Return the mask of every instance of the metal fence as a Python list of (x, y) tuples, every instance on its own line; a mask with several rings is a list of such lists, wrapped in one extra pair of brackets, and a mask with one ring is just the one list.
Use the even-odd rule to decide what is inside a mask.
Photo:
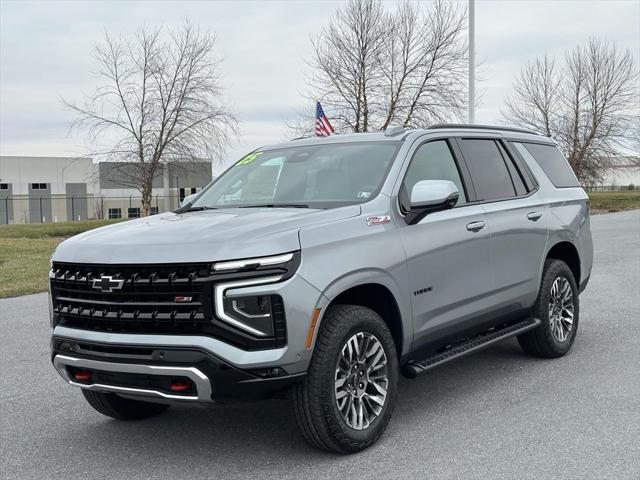
[[(42, 196), (14, 195), (0, 197), (0, 224), (29, 223), (44, 223), (68, 221), (80, 221), (94, 219), (123, 219), (140, 217), (142, 208), (141, 197), (137, 196), (68, 196), (60, 195)], [(152, 198), (151, 213), (154, 214), (176, 209), (179, 205), (182, 199), (179, 195), (154, 195)]]
[(589, 191), (600, 192), (629, 191), (635, 191), (640, 190), (640, 185), (628, 184), (630, 185), (602, 185), (586, 186), (585, 190)]

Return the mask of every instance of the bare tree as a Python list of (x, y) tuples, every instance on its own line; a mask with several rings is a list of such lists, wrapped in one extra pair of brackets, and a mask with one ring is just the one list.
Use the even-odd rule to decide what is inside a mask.
[(514, 84), (514, 92), (512, 97), (507, 99), (506, 103), (510, 118), (513, 122), (551, 137), (558, 126), (559, 118), (554, 115), (557, 107), (561, 103), (560, 92), (560, 80), (554, 60), (545, 53), (543, 57), (527, 64), (522, 70), (519, 78)]
[(383, 129), (391, 125), (409, 126), (421, 126), (459, 116), (464, 108), (466, 85), (466, 66), (468, 50), (463, 34), (466, 26), (466, 12), (455, 3), (438, 0), (427, 7), (405, 1), (393, 12), (385, 11), (380, 0), (350, 0), (344, 7), (338, 9), (328, 25), (312, 42), (313, 55), (309, 63), (311, 73), (307, 79), (310, 99), (319, 99), (329, 113), (337, 131), (360, 132)]
[(381, 77), (378, 67), (379, 58), (384, 54), (384, 45), (388, 38), (388, 16), (384, 11), (380, 2), (375, 0), (352, 0), (343, 8), (338, 9), (329, 25), (312, 41), (314, 57), (311, 63), (313, 70), (310, 82), (316, 94), (333, 113), (332, 119), (338, 128), (356, 132), (369, 131), (371, 118), (374, 114), (376, 91), (380, 89)]
[(637, 147), (638, 98), (638, 72), (630, 50), (622, 51), (613, 43), (593, 38), (586, 44), (566, 53), (562, 68), (557, 68), (555, 61), (547, 56), (525, 65), (514, 84), (514, 92), (507, 101), (503, 116), (510, 123), (529, 128), (556, 139), (582, 184), (591, 184), (600, 180), (613, 164), (615, 157), (631, 153), (635, 141)]
[(168, 161), (185, 161), (219, 156), (236, 128), (236, 119), (223, 102), (218, 74), (220, 59), (214, 54), (215, 38), (211, 33), (203, 33), (186, 23), (180, 30), (172, 31), (141, 29), (133, 39), (116, 38), (105, 32), (105, 41), (95, 48), (95, 57), (98, 67), (97, 75), (105, 82), (83, 103), (63, 102), (78, 115), (73, 127), (87, 127), (93, 150), (92, 155), (102, 159), (116, 162), (113, 180), (124, 186), (137, 189), (142, 195), (142, 216), (148, 215), (151, 207), (153, 178), (161, 172), (162, 164)]
[(434, 122), (441, 122), (462, 115), (465, 104), (467, 86), (466, 82), (468, 46), (463, 36), (466, 25), (466, 12), (459, 9), (457, 3), (437, 1), (423, 14), (419, 4), (406, 2), (401, 4), (390, 22), (389, 40), (385, 45), (385, 53), (379, 66), (385, 77), (384, 87), (388, 93), (383, 97), (384, 117), (380, 130), (394, 124), (407, 127), (425, 126)]

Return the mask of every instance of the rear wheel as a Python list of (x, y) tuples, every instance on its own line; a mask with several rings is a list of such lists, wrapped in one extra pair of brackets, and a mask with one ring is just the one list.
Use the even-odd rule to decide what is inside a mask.
[(393, 339), (385, 323), (379, 315), (365, 307), (350, 305), (338, 305), (328, 310), (321, 325), (314, 353), (307, 376), (303, 382), (293, 387), (291, 394), (296, 419), (301, 431), (309, 443), (318, 448), (340, 453), (352, 453), (365, 449), (377, 441), (384, 432), (392, 415), (397, 392), (398, 369), (396, 349)]
[(555, 358), (565, 355), (571, 348), (577, 332), (579, 315), (578, 291), (576, 281), (570, 268), (562, 260), (550, 259), (545, 263), (540, 291), (532, 312), (532, 316), (541, 320), (541, 325), (537, 328), (519, 336), (518, 341), (525, 352), (534, 356), (546, 358)]
[(135, 400), (124, 398), (112, 393), (98, 392), (82, 388), (82, 393), (87, 402), (97, 411), (102, 414), (120, 420), (139, 420), (158, 415), (167, 409), (170, 405)]

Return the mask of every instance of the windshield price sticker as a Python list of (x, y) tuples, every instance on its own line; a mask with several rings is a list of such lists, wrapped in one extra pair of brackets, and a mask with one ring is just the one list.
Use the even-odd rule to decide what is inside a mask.
[(257, 159), (263, 152), (255, 152), (247, 155), (238, 161), (236, 165), (245, 165), (250, 163)]

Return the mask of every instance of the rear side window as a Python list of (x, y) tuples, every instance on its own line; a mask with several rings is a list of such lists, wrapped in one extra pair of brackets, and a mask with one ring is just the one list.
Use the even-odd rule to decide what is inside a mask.
[(460, 142), (462, 151), (471, 175), (478, 199), (482, 201), (487, 201), (515, 197), (516, 191), (504, 158), (494, 140), (486, 139), (464, 139)]
[(559, 188), (566, 187), (579, 187), (580, 185), (573, 171), (567, 161), (559, 150), (555, 146), (529, 143), (516, 143), (514, 144), (521, 154), (526, 158), (528, 153), (534, 158), (554, 185)]

